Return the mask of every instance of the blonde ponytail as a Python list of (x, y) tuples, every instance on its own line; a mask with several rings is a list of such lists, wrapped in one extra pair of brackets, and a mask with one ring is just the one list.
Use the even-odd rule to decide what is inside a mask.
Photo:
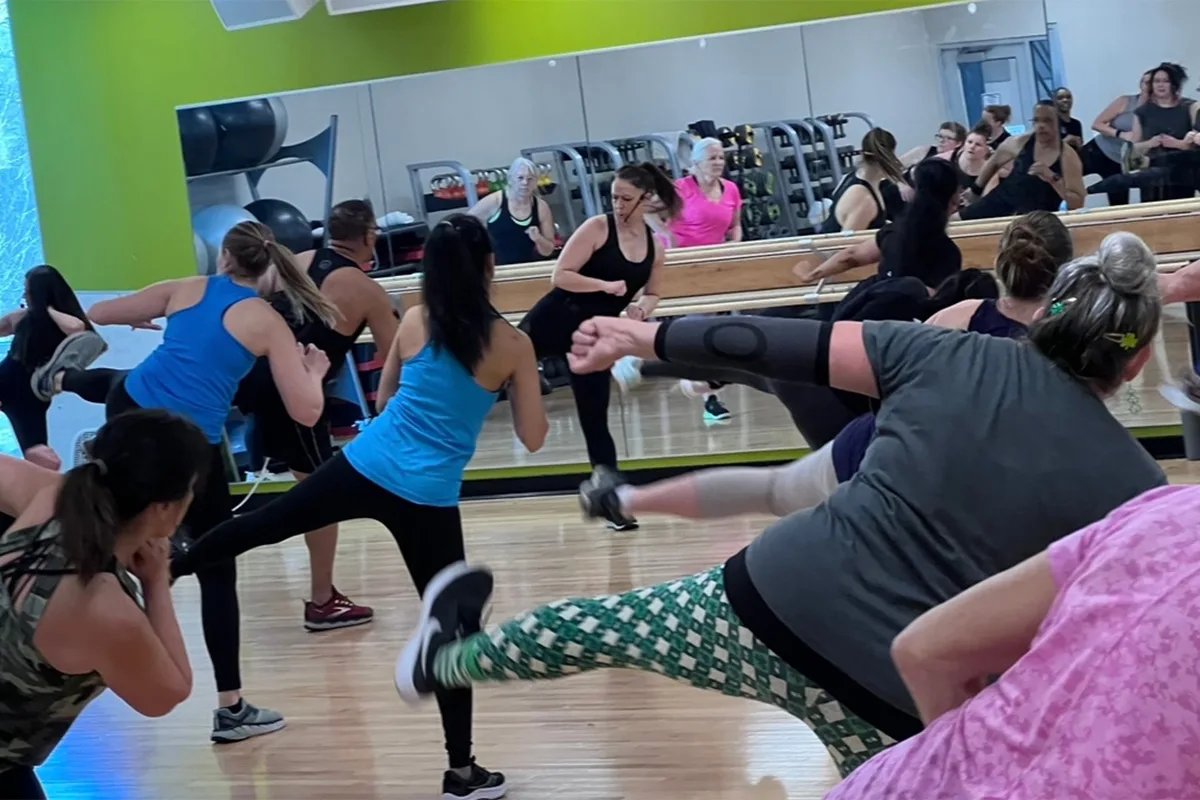
[(273, 239), (265, 239), (265, 245), (278, 275), (281, 290), (287, 298), (292, 307), (293, 315), (298, 319), (303, 319), (305, 309), (332, 329), (342, 317), (337, 307), (326, 298), (311, 279), (300, 267), (291, 250)]

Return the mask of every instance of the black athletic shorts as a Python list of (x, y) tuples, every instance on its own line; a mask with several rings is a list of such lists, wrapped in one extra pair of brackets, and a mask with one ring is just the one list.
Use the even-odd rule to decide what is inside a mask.
[[(294, 421), (290, 416), (268, 370), (260, 371), (257, 366), (240, 384), (234, 403), (244, 414), (251, 416), (264, 456), (271, 461), (282, 462), (289, 470), (310, 474), (334, 455), (327, 407), (314, 427), (306, 427)], [(254, 464), (250, 467), (256, 471), (262, 468), (263, 464)]]

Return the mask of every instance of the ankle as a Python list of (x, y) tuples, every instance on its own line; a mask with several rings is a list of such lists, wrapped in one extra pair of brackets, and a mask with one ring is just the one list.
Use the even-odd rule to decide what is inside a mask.
[(335, 589), (331, 586), (321, 587), (313, 587), (310, 596), (311, 601), (314, 605), (321, 606), (328, 604), (333, 597)]

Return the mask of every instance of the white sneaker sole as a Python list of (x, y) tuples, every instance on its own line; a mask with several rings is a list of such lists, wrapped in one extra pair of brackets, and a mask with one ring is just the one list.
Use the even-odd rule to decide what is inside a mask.
[(460, 795), (449, 793), (443, 793), (442, 800), (499, 800), (507, 795), (507, 784), (496, 787), (491, 787), (478, 789), (466, 795)]
[(473, 569), (464, 561), (459, 561), (446, 567), (437, 574), (426, 587), (420, 620), (410, 639), (397, 660), (394, 677), (394, 684), (401, 698), (410, 705), (419, 705), (426, 697), (418, 692), (413, 681), (413, 676), (417, 661), (421, 656), (423, 639), (422, 634), (432, 614), (433, 605), (442, 591), (453, 581)]

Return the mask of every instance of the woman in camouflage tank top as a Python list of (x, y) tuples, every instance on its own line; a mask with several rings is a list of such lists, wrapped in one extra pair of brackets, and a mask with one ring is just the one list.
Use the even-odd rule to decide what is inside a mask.
[(0, 538), (0, 800), (45, 798), (33, 768), (44, 762), (88, 703), (109, 687), (136, 711), (148, 716), (164, 716), (191, 693), (192, 673), (169, 593), (169, 540), (189, 506), (198, 476), (205, 474), (210, 448), (197, 426), (164, 411), (134, 411), (114, 418), (99, 430), (90, 450), (92, 459), (61, 476), (26, 462), (5, 458), (0, 463), (0, 510), (17, 519)]

